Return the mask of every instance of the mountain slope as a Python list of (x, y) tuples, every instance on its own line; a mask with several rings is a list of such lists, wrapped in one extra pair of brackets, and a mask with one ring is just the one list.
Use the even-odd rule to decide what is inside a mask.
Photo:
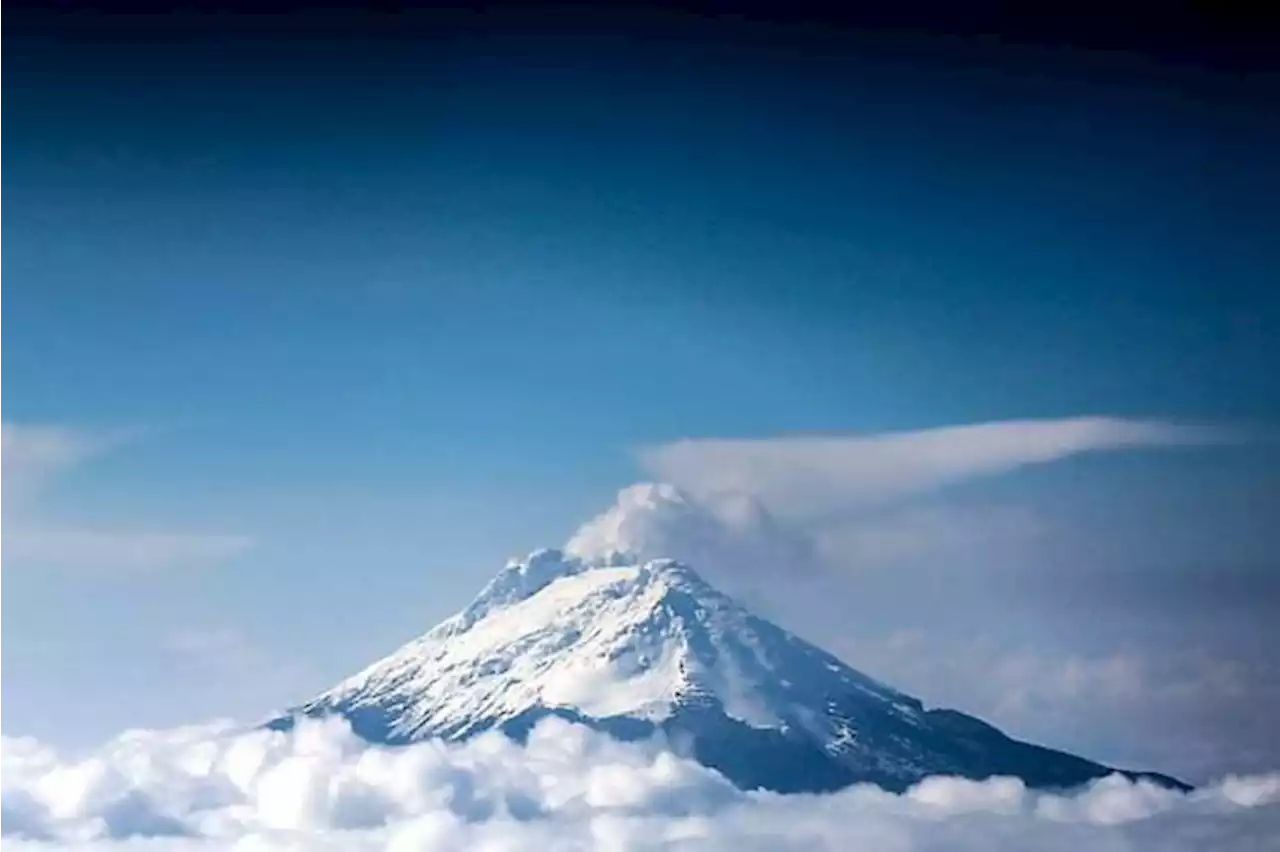
[[(675, 744), (744, 787), (789, 791), (834, 789), (860, 780), (899, 790), (930, 774), (1017, 775), (1033, 786), (1072, 786), (1114, 771), (1091, 761), (1010, 739), (991, 726), (952, 710), (926, 710), (920, 702), (847, 666), (833, 656), (750, 612), (703, 581), (692, 569), (670, 560), (643, 561), (622, 555), (588, 562), (549, 549), (508, 565), (464, 611), (294, 711), (306, 715), (342, 714), (364, 738), (397, 744), (430, 737), (462, 738), (495, 727), (520, 737), (541, 717), (558, 714), (630, 739), (662, 731)], [(1149, 776), (1176, 787), (1174, 779)], [(289, 725), (292, 714), (272, 724)]]

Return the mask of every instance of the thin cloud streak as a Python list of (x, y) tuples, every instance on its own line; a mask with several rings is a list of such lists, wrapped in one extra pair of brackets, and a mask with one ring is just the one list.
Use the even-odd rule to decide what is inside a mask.
[(0, 428), (0, 478), (3, 482), (4, 501), (13, 509), (13, 501), (23, 502), (58, 474), (99, 453), (111, 443), (110, 439), (59, 426), (4, 423)]
[(119, 571), (146, 570), (222, 560), (236, 555), (251, 547), (255, 541), (246, 535), (163, 530), (105, 529), (70, 524), (46, 516), (39, 499), (43, 493), (56, 487), (60, 478), (81, 465), (118, 445), (132, 434), (120, 431), (94, 432), (57, 425), (5, 423), (0, 461), (3, 484), (3, 557), (6, 562), (29, 566)]
[(253, 545), (253, 539), (244, 535), (145, 531), (95, 530), (71, 527), (52, 527), (30, 528), (24, 526), (5, 532), (3, 540), (4, 559), (46, 567), (67, 567), (106, 570), (141, 570), (221, 560), (240, 554)]
[(1223, 427), (1190, 425), (1161, 420), (1106, 417), (1081, 417), (1051, 420), (1011, 420), (903, 432), (825, 437), (785, 437), (754, 439), (687, 439), (640, 449), (637, 458), (647, 473), (703, 499), (722, 493), (747, 493), (762, 501), (775, 514), (786, 517), (820, 517), (824, 514), (891, 502), (978, 477), (998, 475), (1030, 465), (1050, 463), (1083, 453), (1218, 445), (1241, 442), (1245, 436), (1239, 431)]

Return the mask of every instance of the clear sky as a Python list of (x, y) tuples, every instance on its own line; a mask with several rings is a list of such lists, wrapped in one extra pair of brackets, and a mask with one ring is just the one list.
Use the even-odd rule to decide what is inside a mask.
[[(1241, 429), (1229, 443), (1073, 455), (1043, 466), (1011, 465), (896, 505), (905, 540), (937, 542), (914, 550), (863, 548), (813, 632), (877, 675), (1060, 745), (1194, 775), (1262, 765), (1263, 713), (1280, 699), (1265, 620), (1279, 601), (1280, 460), (1270, 434), (1280, 420), (1280, 122), (1266, 104), (1277, 81), (1113, 57), (669, 22), (653, 29), (536, 31), (472, 23), (399, 35), (376, 27), (340, 43), (330, 30), (290, 34), (214, 26), (6, 38), (4, 181), (4, 731), (79, 746), (124, 728), (263, 714), (327, 686), (463, 605), (508, 556), (565, 540), (628, 483), (667, 472), (635, 452), (683, 439), (861, 435), (1008, 420), (1102, 415)], [(1186, 737), (1230, 729), (1240, 736), (1191, 750)], [(976, 688), (972, 672), (1005, 672)]]

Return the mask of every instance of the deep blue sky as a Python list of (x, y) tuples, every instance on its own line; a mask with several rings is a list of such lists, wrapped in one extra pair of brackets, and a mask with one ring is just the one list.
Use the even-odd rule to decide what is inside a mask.
[[(368, 31), (348, 42), (280, 28), (116, 25), (104, 35), (27, 33), (6, 40), (4, 421), (130, 436), (41, 492), (41, 514), (96, 525), (245, 533), (255, 545), (222, 565), (127, 576), (5, 563), (6, 732), (66, 737), (67, 683), (107, 707), (92, 736), (129, 724), (166, 724), (219, 713), (251, 714), (332, 679), (462, 604), (507, 554), (558, 541), (638, 474), (629, 450), (682, 437), (869, 431), (1098, 413), (1269, 426), (1280, 420), (1279, 140), (1274, 77), (1163, 65), (1152, 60), (938, 41), (720, 25), (525, 30), (472, 23), (460, 28)], [(1221, 530), (1258, 536), (1277, 497), (1274, 454), (1091, 462), (987, 489), (1144, 534), (1224, 505)], [(248, 636), (256, 664), (287, 658), (302, 671), (292, 680), (262, 674), (239, 695), (193, 675), (161, 645), (183, 628)], [(1100, 563), (1169, 561), (1117, 536)], [(1270, 572), (1273, 551), (1251, 540), (1234, 560)], [(1224, 497), (1168, 507), (1184, 488)]]

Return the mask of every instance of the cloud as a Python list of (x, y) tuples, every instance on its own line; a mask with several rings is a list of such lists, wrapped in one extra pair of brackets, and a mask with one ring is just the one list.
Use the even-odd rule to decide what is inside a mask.
[(841, 523), (827, 523), (816, 535), (816, 545), (830, 561), (865, 567), (899, 565), (914, 559), (945, 553), (952, 564), (962, 556), (990, 561), (996, 549), (1032, 544), (1051, 529), (1046, 521), (1027, 508), (1013, 505), (935, 503), (900, 506), (868, 511)]
[[(767, 616), (823, 645), (848, 634), (848, 601), (863, 598), (876, 568), (928, 562), (932, 556), (943, 555), (950, 570), (962, 566), (966, 560), (986, 565), (993, 556), (1033, 546), (1047, 526), (1032, 513), (1016, 506), (931, 504), (871, 508), (834, 523), (816, 525), (778, 517), (752, 494), (717, 492), (700, 498), (665, 483), (638, 483), (620, 490), (611, 506), (581, 526), (564, 546), (566, 553), (586, 559), (607, 559), (613, 552), (631, 552), (648, 559), (672, 557), (693, 566), (712, 583)], [(823, 625), (835, 624), (834, 636), (824, 634)]]
[[(668, 484), (638, 483), (620, 490), (613, 505), (581, 526), (562, 549), (568, 554), (589, 560), (606, 559), (615, 552), (631, 552), (647, 559), (674, 558), (695, 567), (710, 581), (762, 614), (779, 615), (778, 599), (795, 595), (805, 599), (812, 593), (807, 584), (820, 578), (825, 570), (815, 541), (793, 525), (780, 523), (759, 502), (748, 495), (716, 495), (700, 501)], [(777, 577), (786, 574), (790, 588), (780, 596), (777, 590)]]
[(639, 450), (638, 459), (647, 473), (702, 499), (724, 493), (751, 494), (778, 516), (813, 518), (928, 492), (971, 478), (1005, 473), (1028, 465), (1048, 463), (1086, 452), (1165, 448), (1226, 443), (1241, 440), (1237, 432), (1223, 428), (1113, 417), (1081, 417), (1055, 420), (1017, 420), (869, 435), (748, 439), (687, 439)]
[(5, 531), (3, 539), (4, 558), (23, 563), (44, 566), (89, 567), (99, 569), (139, 570), (222, 560), (243, 552), (253, 544), (251, 537), (237, 535), (178, 533), (138, 531), (104, 531), (67, 527), (50, 526), (41, 528), (20, 527)]
[(694, 566), (756, 562), (796, 565), (813, 559), (812, 542), (804, 535), (776, 521), (757, 499), (747, 494), (721, 494), (698, 500), (666, 483), (638, 483), (620, 490), (613, 505), (580, 527), (564, 548), (568, 553), (585, 558), (605, 557), (614, 552), (629, 552), (651, 558), (678, 558)]
[(103, 529), (72, 525), (45, 517), (39, 498), (57, 485), (58, 479), (92, 458), (115, 447), (129, 436), (124, 432), (96, 433), (48, 425), (21, 425), (3, 424), (2, 468), (3, 488), (3, 558), (12, 563), (43, 567), (92, 568), (102, 570), (142, 570), (222, 560), (242, 552), (252, 545), (252, 539), (244, 535), (127, 529)]
[(149, 848), (216, 850), (388, 849), (398, 851), (492, 849), (582, 850), (591, 849), (829, 850), (1052, 849), (1252, 849), (1280, 832), (1280, 774), (1234, 777), (1187, 795), (1113, 776), (1069, 795), (1032, 792), (1016, 779), (931, 778), (899, 796), (865, 785), (822, 796), (739, 792), (713, 771), (673, 754), (659, 741), (625, 744), (554, 719), (537, 727), (523, 746), (492, 733), (459, 745), (432, 741), (396, 749), (366, 745), (337, 720), (306, 721), (289, 733), (236, 729), (227, 723), (167, 731), (129, 731), (79, 760), (63, 758), (31, 739), (3, 739), (2, 783), (4, 848), (41, 850)]
[(214, 627), (198, 629), (183, 629), (169, 637), (165, 644), (168, 649), (176, 653), (202, 659), (224, 659), (228, 657), (241, 657), (251, 647), (244, 637), (235, 629), (227, 627)]
[[(1253, 771), (1278, 765), (1280, 750), (1272, 737), (1274, 709), (1280, 702), (1280, 667), (1264, 652), (1252, 660), (1236, 651), (1214, 651), (1193, 645), (1136, 644), (1088, 649), (1053, 641), (954, 635), (916, 626), (879, 635), (848, 635), (827, 644), (830, 651), (930, 704), (957, 706), (1019, 737), (1084, 754), (1110, 764), (1158, 769), (1195, 782), (1219, 776), (1225, 771)], [(1204, 637), (1190, 636), (1188, 642), (1202, 641)]]
[(273, 694), (278, 695), (283, 684), (294, 683), (301, 692), (313, 688), (316, 674), (296, 661), (279, 658), (236, 628), (227, 626), (183, 628), (166, 637), (162, 643), (163, 649), (183, 663), (185, 672), (193, 675), (205, 685), (224, 689), (231, 688), (238, 694), (254, 691), (254, 685), (271, 684)]
[(260, 637), (228, 624), (207, 624), (182, 627), (159, 638), (159, 649), (165, 659), (168, 686), (182, 695), (187, 707), (221, 707), (226, 712), (262, 713), (264, 708), (276, 707), (287, 696), (312, 694), (329, 681), (329, 675), (314, 669), (311, 661), (273, 647)]
[(5, 502), (26, 500), (57, 474), (100, 452), (112, 443), (112, 438), (105, 436), (93, 436), (83, 432), (55, 426), (22, 425), (6, 423), (0, 426), (0, 468)]

